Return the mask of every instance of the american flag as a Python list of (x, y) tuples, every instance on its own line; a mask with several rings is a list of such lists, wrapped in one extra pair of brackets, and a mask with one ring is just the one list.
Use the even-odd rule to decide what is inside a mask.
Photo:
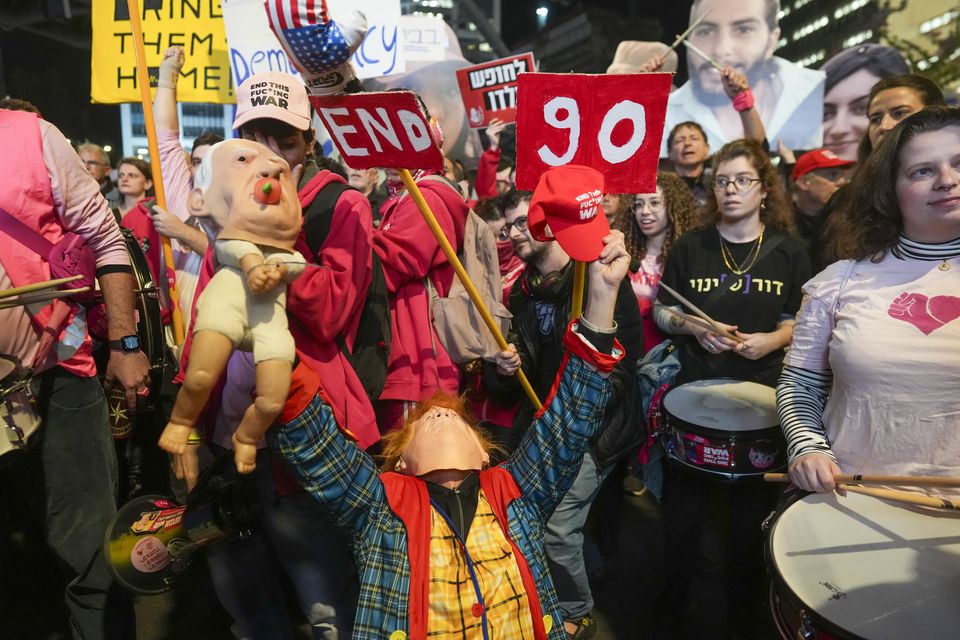
[(336, 21), (326, 19), (326, 2), (311, 0), (264, 0), (271, 28), (294, 63), (301, 69), (313, 74), (319, 74), (339, 66), (349, 59), (350, 53), (347, 43)]

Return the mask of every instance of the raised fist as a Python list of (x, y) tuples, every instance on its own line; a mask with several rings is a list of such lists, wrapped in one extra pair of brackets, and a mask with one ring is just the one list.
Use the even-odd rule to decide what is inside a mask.
[(904, 292), (893, 301), (888, 309), (888, 316), (912, 324), (927, 335), (960, 316), (960, 298), (945, 295), (928, 298), (925, 294)]

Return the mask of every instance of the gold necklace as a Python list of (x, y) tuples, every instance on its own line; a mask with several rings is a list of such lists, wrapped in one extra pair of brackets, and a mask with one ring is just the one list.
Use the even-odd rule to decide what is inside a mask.
[(727, 268), (735, 275), (742, 275), (752, 268), (759, 256), (760, 250), (763, 240), (766, 225), (762, 225), (760, 234), (744, 260), (742, 266), (737, 263), (731, 251), (727, 246), (723, 237), (718, 228), (718, 235), (720, 239), (721, 253), (724, 262)]

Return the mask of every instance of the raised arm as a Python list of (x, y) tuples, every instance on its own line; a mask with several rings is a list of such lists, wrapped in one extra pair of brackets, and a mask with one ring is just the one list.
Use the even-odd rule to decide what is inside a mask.
[(544, 520), (550, 516), (574, 480), (591, 439), (601, 426), (606, 405), (612, 392), (612, 385), (607, 377), (624, 355), (623, 348), (614, 338), (616, 330), (614, 315), (618, 289), (629, 267), (629, 257), (624, 246), (622, 232), (614, 231), (605, 238), (605, 247), (599, 258), (588, 266), (589, 288), (584, 312), (580, 321), (572, 323), (563, 340), (567, 351), (552, 392), (519, 446), (507, 464), (523, 495), (536, 503)]
[(744, 138), (753, 140), (762, 143), (766, 137), (764, 126), (759, 113), (755, 106), (755, 101), (748, 81), (745, 75), (730, 66), (725, 66), (722, 72), (722, 76), (724, 89), (740, 116), (744, 132)]

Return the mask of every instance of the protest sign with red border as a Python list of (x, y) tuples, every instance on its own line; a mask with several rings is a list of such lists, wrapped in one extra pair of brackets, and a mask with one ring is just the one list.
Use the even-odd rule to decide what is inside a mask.
[(310, 100), (347, 165), (356, 170), (381, 167), (392, 168), (443, 170), (443, 159), (438, 144), (433, 137), (430, 125), (421, 111), (415, 95), (411, 92), (374, 92), (323, 96), (310, 96)]
[(659, 154), (672, 75), (667, 73), (603, 75), (528, 73), (520, 76), (517, 121), (517, 185), (519, 189), (534, 190), (541, 174), (551, 167), (574, 164), (592, 167), (605, 174), (607, 193), (648, 193), (655, 190)]
[(526, 53), (456, 70), (458, 83), (470, 126), (474, 128), (484, 128), (494, 118), (507, 122), (514, 122), (516, 118), (517, 92), (517, 81), (519, 74), (536, 71), (533, 53)]

